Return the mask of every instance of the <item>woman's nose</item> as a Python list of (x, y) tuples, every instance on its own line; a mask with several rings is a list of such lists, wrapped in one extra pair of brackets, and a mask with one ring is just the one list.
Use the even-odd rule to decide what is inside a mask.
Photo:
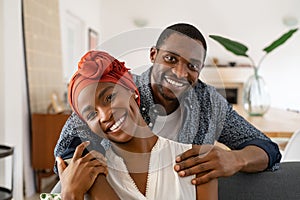
[(99, 107), (97, 108), (98, 116), (100, 122), (103, 123), (107, 122), (111, 117), (111, 111), (110, 106), (108, 109), (108, 105), (107, 107)]

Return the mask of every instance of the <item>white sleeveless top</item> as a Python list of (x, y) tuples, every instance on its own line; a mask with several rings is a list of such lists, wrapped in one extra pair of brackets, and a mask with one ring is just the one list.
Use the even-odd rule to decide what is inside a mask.
[(120, 198), (126, 200), (169, 200), (191, 200), (196, 199), (196, 190), (195, 186), (191, 184), (191, 180), (196, 176), (180, 177), (174, 170), (175, 160), (176, 156), (184, 152), (193, 146), (190, 144), (182, 144), (160, 137), (159, 137), (151, 152), (148, 176), (147, 181), (147, 187), (145, 196), (139, 191), (135, 183), (129, 174), (126, 166), (122, 158), (115, 154), (113, 150), (109, 148), (106, 154), (109, 171), (107, 178), (108, 181)]

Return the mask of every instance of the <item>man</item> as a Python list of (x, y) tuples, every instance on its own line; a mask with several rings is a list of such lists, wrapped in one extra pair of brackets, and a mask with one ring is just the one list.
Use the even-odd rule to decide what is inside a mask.
[[(277, 169), (281, 158), (278, 146), (234, 111), (229, 103), (212, 87), (200, 81), (198, 77), (204, 65), (207, 47), (205, 39), (198, 29), (191, 25), (180, 23), (168, 27), (161, 34), (155, 46), (150, 49), (150, 58), (153, 66), (140, 76), (134, 76), (135, 82), (141, 95), (141, 105), (140, 110), (143, 117), (151, 129), (159, 135), (179, 142), (193, 144), (214, 144), (215, 139), (228, 146), (231, 151), (215, 146), (203, 155), (199, 156), (199, 145), (176, 158), (177, 165), (173, 167), (181, 177), (202, 173), (191, 182), (196, 185), (206, 183), (214, 178), (232, 175), (239, 171), (248, 172), (256, 172), (268, 169), (273, 170)], [(74, 112), (66, 122), (55, 150), (55, 156), (59, 156), (65, 159), (72, 157), (76, 146), (72, 142), (77, 135), (83, 140), (91, 140), (91, 146), (97, 150), (102, 138), (97, 138), (80, 119)]]

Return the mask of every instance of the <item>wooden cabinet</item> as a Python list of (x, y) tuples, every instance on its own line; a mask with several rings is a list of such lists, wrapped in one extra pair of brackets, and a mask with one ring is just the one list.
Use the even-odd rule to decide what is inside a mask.
[(31, 152), (32, 166), (34, 170), (37, 179), (36, 184), (37, 192), (40, 192), (41, 182), (41, 178), (49, 176), (53, 174), (53, 167), (55, 162), (54, 153), (54, 149), (59, 137), (61, 131), (63, 126), (70, 115), (68, 114), (40, 114), (34, 113), (31, 118), (32, 122), (32, 139)]

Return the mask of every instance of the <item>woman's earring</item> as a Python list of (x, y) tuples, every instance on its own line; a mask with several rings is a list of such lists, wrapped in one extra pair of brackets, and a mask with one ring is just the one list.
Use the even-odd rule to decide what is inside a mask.
[(136, 99), (138, 99), (138, 95), (136, 93), (134, 97)]

